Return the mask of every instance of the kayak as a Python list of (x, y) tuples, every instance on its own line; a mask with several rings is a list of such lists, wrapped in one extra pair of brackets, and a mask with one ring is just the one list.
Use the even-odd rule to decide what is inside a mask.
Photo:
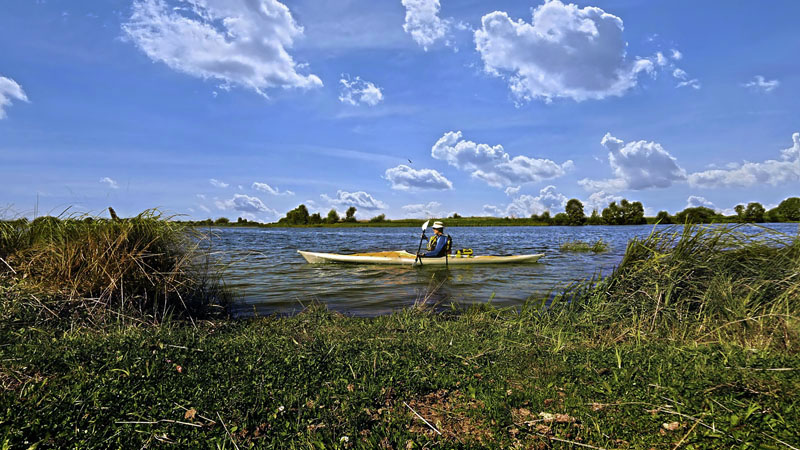
[[(420, 264), (415, 255), (405, 251), (392, 251), (368, 253), (361, 253), (346, 255), (340, 254), (311, 252), (297, 250), (308, 263), (345, 263), (391, 265), (409, 265)], [(489, 256), (459, 257), (455, 256), (435, 258), (421, 258), (422, 265), (470, 265), (493, 264), (526, 263), (534, 263), (545, 254), (530, 254), (528, 255), (496, 256)]]

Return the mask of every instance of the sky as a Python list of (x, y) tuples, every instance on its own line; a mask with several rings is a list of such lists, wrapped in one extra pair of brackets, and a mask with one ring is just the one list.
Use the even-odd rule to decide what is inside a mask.
[(272, 222), (302, 202), (313, 213), (355, 206), (361, 219), (383, 214), (390, 218), (483, 215), (525, 217), (545, 211), (560, 212), (570, 197), (584, 201), (587, 214), (621, 198), (643, 202), (648, 215), (703, 205), (729, 214), (736, 204), (758, 201), (769, 207), (800, 193), (800, 28), (800, 2), (788, 0), (764, 3), (752, 1), (626, 0), (561, 1), (393, 0), (35, 0), (3, 3), (0, 15), (0, 213), (6, 217), (89, 213), (100, 214), (110, 205), (123, 217), (151, 208), (193, 219), (227, 217)]

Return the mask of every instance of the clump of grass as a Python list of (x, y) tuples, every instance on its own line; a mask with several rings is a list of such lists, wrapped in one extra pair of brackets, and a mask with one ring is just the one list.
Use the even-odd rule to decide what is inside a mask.
[(598, 240), (593, 242), (586, 242), (578, 240), (568, 241), (561, 244), (559, 249), (563, 252), (587, 252), (600, 253), (608, 251), (609, 243), (601, 239)]
[(208, 259), (208, 253), (200, 249), (204, 237), (196, 231), (172, 222), (155, 210), (149, 210), (131, 219), (109, 220), (92, 217), (40, 217), (30, 222), (25, 219), (0, 223), (0, 276), (10, 283), (19, 284), (38, 294), (26, 297), (36, 299), (36, 307), (54, 318), (85, 313), (94, 319), (104, 318), (110, 311), (120, 314), (152, 317), (157, 320), (171, 314), (199, 315), (212, 305), (224, 303), (228, 296)]
[(800, 238), (789, 236), (767, 229), (756, 232), (737, 226), (716, 227), (690, 225), (654, 232), (645, 238), (630, 241), (623, 260), (613, 273), (605, 279), (573, 286), (552, 302), (563, 307), (553, 309), (553, 316), (570, 315), (574, 329), (598, 330), (602, 329), (624, 335), (655, 333), (699, 341), (725, 342), (729, 339), (737, 339), (744, 345), (759, 347), (788, 346), (797, 339), (800, 303)]

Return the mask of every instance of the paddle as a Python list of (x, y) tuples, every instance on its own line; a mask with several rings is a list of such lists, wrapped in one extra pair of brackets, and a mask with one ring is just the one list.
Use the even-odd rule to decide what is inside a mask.
[(421, 228), (422, 232), (418, 249), (414, 264), (415, 266), (418, 260), (420, 264), (421, 265), (422, 265), (422, 261), (420, 257), (420, 253), (422, 244), (425, 238), (425, 230), (427, 229), (429, 222), (429, 220), (423, 223)]

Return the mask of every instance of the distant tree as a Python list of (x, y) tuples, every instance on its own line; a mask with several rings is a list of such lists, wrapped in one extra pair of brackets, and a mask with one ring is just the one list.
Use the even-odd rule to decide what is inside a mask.
[(248, 223), (248, 219), (240, 217), (238, 217), (237, 222), (237, 224), (243, 225)]
[(657, 213), (656, 218), (656, 222), (660, 224), (672, 224), (673, 222), (672, 218), (668, 212), (662, 210)]
[(355, 214), (357, 210), (355, 206), (350, 206), (346, 211), (345, 222), (356, 222)]
[(286, 216), (280, 219), (279, 223), (291, 225), (305, 225), (309, 223), (309, 219), (310, 215), (305, 205), (301, 204), (296, 208), (287, 212)]
[(314, 213), (309, 216), (308, 224), (313, 225), (315, 225), (323, 223), (323, 220), (319, 212), (315, 213)]
[(583, 225), (586, 220), (583, 204), (577, 199), (572, 198), (568, 201), (565, 208), (565, 212), (569, 218), (568, 223), (570, 225)]
[(590, 216), (586, 221), (587, 225), (600, 225), (604, 224), (604, 222), (602, 218), (598, 213), (597, 209), (593, 209), (592, 213)]
[(619, 225), (623, 224), (624, 219), (621, 208), (613, 201), (607, 207), (602, 210), (602, 218), (605, 223), (611, 225)]
[(766, 212), (764, 206), (757, 202), (749, 202), (744, 212), (744, 221), (749, 222), (755, 222), (757, 223), (764, 222), (764, 217)]
[(549, 211), (544, 211), (539, 215), (538, 220), (545, 223), (549, 223), (548, 224), (552, 222), (552, 219)]
[(570, 216), (567, 214), (563, 212), (559, 213), (558, 213), (553, 217), (552, 222), (555, 225), (570, 225)]
[(379, 215), (374, 217), (369, 220), (369, 222), (376, 223), (385, 222), (386, 220), (385, 214), (381, 214)]
[(463, 217), (457, 213), (454, 212), (450, 218), (457, 219)]
[(213, 223), (216, 225), (227, 225), (231, 222), (230, 221), (228, 218), (224, 217), (220, 217)]
[(721, 220), (723, 216), (721, 216), (713, 210), (706, 207), (701, 206), (697, 207), (687, 208), (680, 212), (676, 213), (675, 218), (676, 223), (710, 223)]
[(784, 200), (775, 208), (777, 213), (780, 217), (779, 220), (784, 221), (800, 221), (800, 198), (796, 197), (791, 197)]
[(779, 213), (778, 207), (771, 209), (767, 211), (764, 218), (766, 222), (775, 223), (780, 222), (784, 222), (788, 221)]
[(331, 224), (336, 223), (340, 221), (340, 217), (335, 209), (331, 209), (327, 215), (325, 222), (329, 224)]
[(745, 206), (741, 204), (737, 204), (734, 208), (738, 221), (743, 222), (744, 220)]

